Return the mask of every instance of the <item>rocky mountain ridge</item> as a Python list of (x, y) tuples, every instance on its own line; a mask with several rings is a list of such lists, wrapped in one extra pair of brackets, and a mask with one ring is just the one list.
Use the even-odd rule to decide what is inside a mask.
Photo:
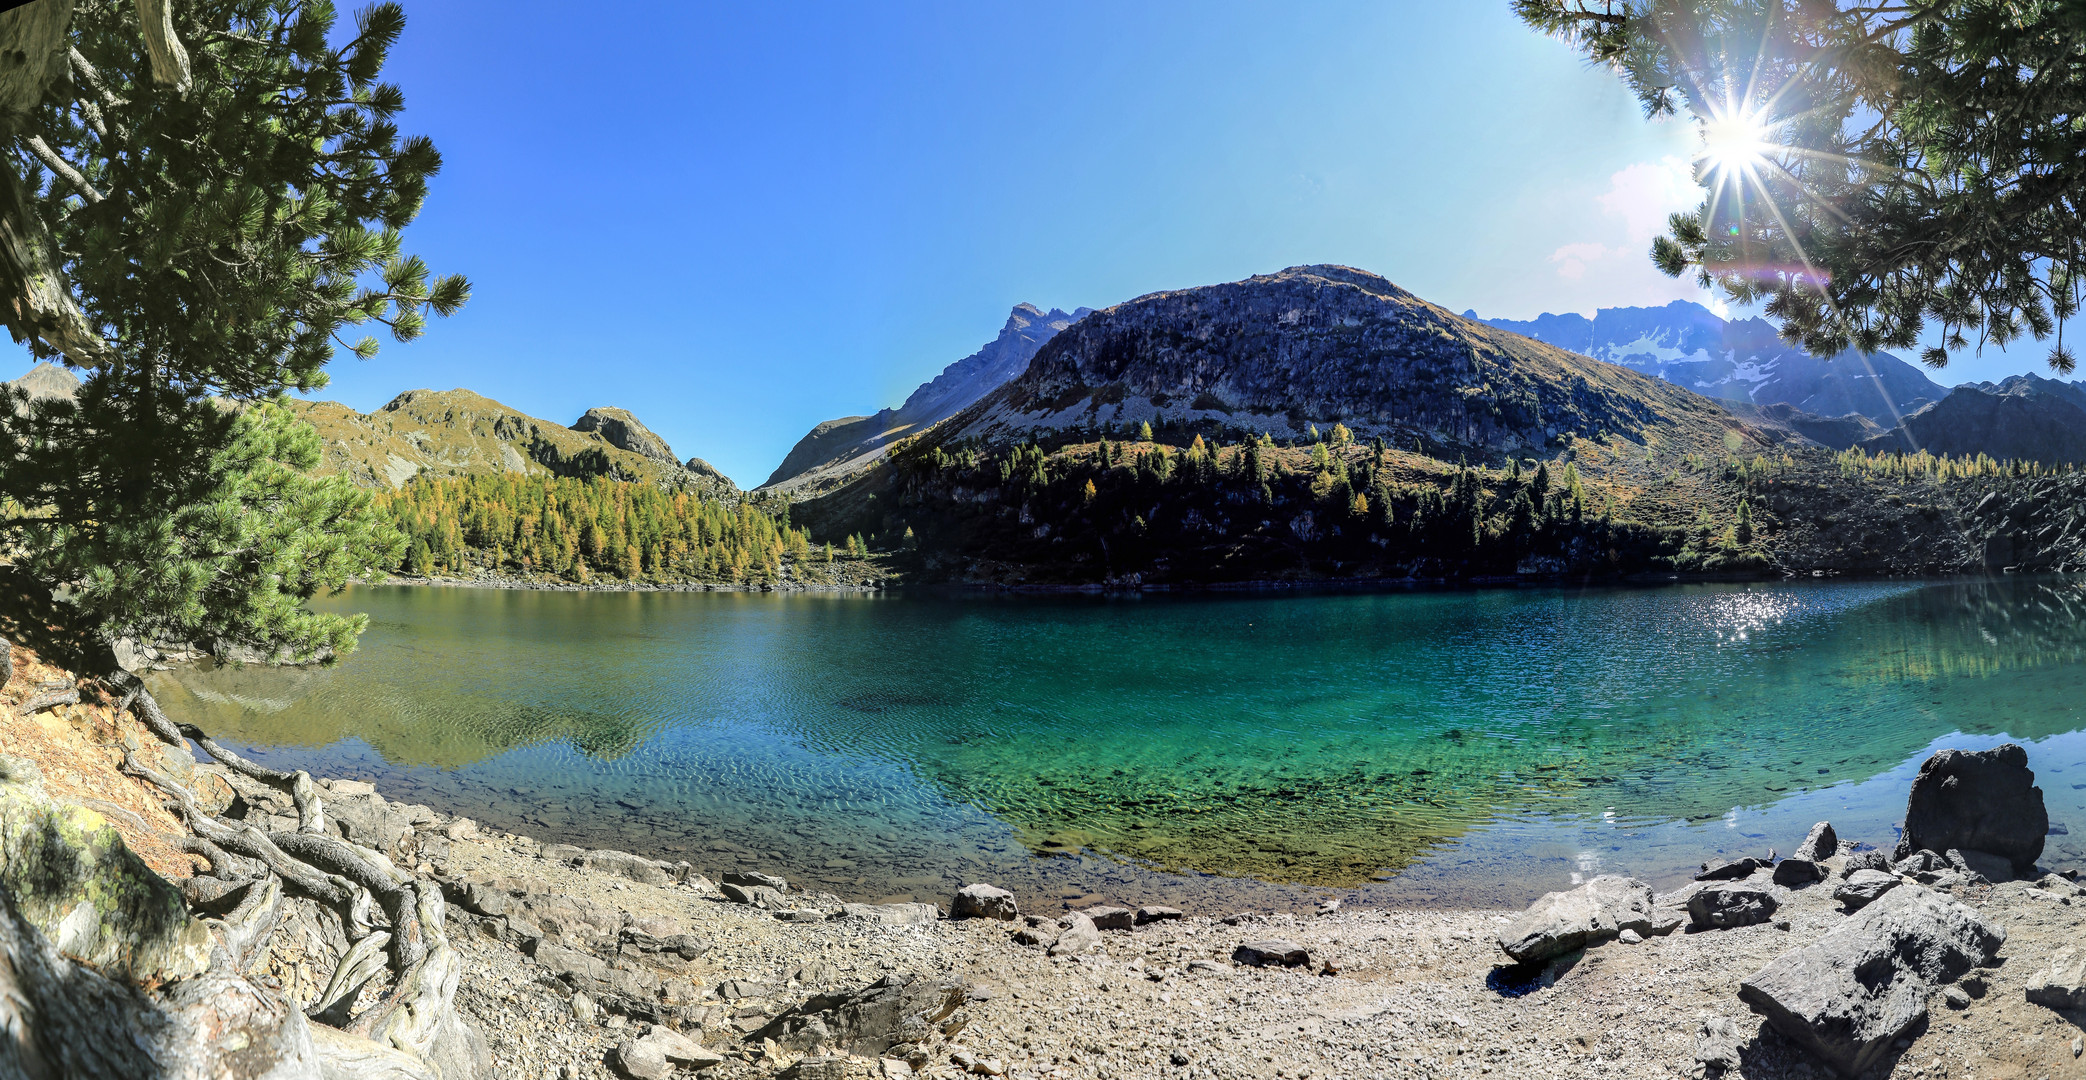
[(989, 395), (947, 427), (945, 438), (1005, 442), (1065, 430), (1115, 431), (1155, 419), (1293, 439), (1339, 421), (1361, 438), (1383, 436), (1395, 446), (1490, 456), (1548, 451), (1575, 439), (1640, 441), (1653, 428), (1718, 446), (1726, 433), (1753, 445), (1767, 437), (1706, 399), (1657, 379), (1451, 313), (1367, 271), (1316, 264), (1224, 284), (1156, 293), (1091, 313), (1041, 348), (1025, 373)]
[(1486, 319), (1487, 324), (1655, 376), (1715, 399), (1762, 406), (1785, 405), (1823, 419), (1859, 413), (1885, 429), (1927, 404), (1939, 400), (1948, 392), (1917, 367), (1885, 352), (1863, 357), (1851, 351), (1829, 359), (1820, 359), (1781, 339), (1772, 324), (1757, 318), (1728, 320), (1691, 301), (1675, 301), (1663, 307), (1602, 308), (1590, 319), (1577, 313), (1543, 314), (1532, 320)]
[(920, 386), (897, 409), (884, 409), (873, 415), (845, 417), (820, 423), (798, 442), (762, 487), (793, 491), (812, 490), (831, 485), (877, 462), (895, 440), (914, 435), (966, 408), (1022, 373), (1038, 350), (1062, 330), (1090, 312), (1084, 306), (1069, 313), (1056, 309), (1045, 312), (1030, 303), (1017, 304), (997, 337), (975, 353), (951, 364), (932, 380)]
[(2047, 464), (2086, 463), (2086, 387), (2029, 373), (2002, 380), (1959, 386), (1940, 400), (1924, 406), (1890, 430), (1870, 435), (1859, 443), (1870, 453), (1923, 451), (1954, 457), (1985, 455), (2002, 460), (2038, 461)]

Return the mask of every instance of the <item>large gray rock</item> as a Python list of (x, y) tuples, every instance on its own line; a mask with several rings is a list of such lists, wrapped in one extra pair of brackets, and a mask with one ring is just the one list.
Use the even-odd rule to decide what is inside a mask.
[(1859, 851), (1849, 854), (1843, 862), (1841, 873), (1842, 878), (1850, 877), (1856, 872), (1862, 870), (1889, 871), (1891, 867), (1891, 860), (1888, 854), (1882, 850), (1873, 848), (1863, 851)]
[(1697, 881), (1712, 881), (1741, 880), (1748, 877), (1756, 870), (1772, 866), (1767, 860), (1753, 857), (1746, 857), (1729, 861), (1715, 860), (1703, 863), (1700, 870), (1693, 878)]
[(960, 890), (952, 901), (950, 915), (952, 919), (973, 918), (986, 918), (1012, 922), (1019, 914), (1014, 894), (1007, 890), (983, 883), (974, 883)]
[(894, 973), (862, 989), (843, 993), (815, 995), (748, 1036), (748, 1042), (756, 1045), (772, 1037), (784, 1049), (797, 1051), (834, 1050), (873, 1059), (899, 1044), (927, 1042), (933, 1028), (959, 1010), (968, 993), (962, 983)]
[(1998, 883), (2012, 880), (2014, 876), (2012, 863), (2005, 857), (1978, 850), (1951, 849), (1944, 855), (1950, 865), (1958, 871), (1974, 879), (1990, 883)]
[(1498, 933), (1498, 945), (1519, 964), (1539, 962), (1616, 937), (1626, 927), (1646, 936), (1653, 934), (1653, 891), (1642, 881), (1615, 875), (1602, 875), (1573, 890), (1545, 894)]
[(2086, 1010), (2086, 951), (2064, 947), (2053, 956), (2050, 963), (2031, 975), (2025, 993), (2027, 1001), (2060, 1010)]
[(1772, 877), (1774, 884), (1789, 887), (1798, 887), (1816, 882), (1824, 878), (1825, 870), (1818, 862), (1804, 858), (1791, 857), (1782, 860), (1776, 865)]
[(1058, 919), (1060, 931), (1055, 942), (1049, 946), (1048, 954), (1054, 956), (1083, 954), (1101, 946), (1102, 942), (1100, 931), (1085, 913), (1074, 911)]
[(1235, 949), (1232, 959), (1237, 964), (1258, 967), (1278, 966), (1283, 967), (1307, 966), (1310, 962), (1309, 952), (1302, 946), (1286, 939), (1270, 939), (1243, 943)]
[(1858, 910), (1872, 903), (1886, 893), (1902, 884), (1902, 879), (1893, 874), (1871, 869), (1860, 869), (1848, 877), (1835, 889), (1833, 896), (1850, 911)]
[(874, 905), (845, 903), (834, 918), (859, 919), (883, 925), (900, 926), (933, 925), (940, 917), (939, 909), (932, 904), (918, 903), (901, 903)]
[(1860, 1074), (1925, 1017), (1930, 993), (1993, 958), (2006, 937), (2003, 930), (1984, 923), (1973, 910), (1930, 890), (1900, 885), (1813, 943), (1785, 954), (1742, 982), (1739, 996), (1784, 1035), (1848, 1077)]
[(1792, 858), (1821, 863), (1837, 854), (1839, 842), (1835, 831), (1829, 822), (1817, 822), (1792, 854)]
[(2008, 859), (2017, 875), (2029, 876), (2044, 847), (2050, 819), (2023, 747), (2011, 743), (1986, 751), (1943, 750), (1924, 762), (1911, 788), (1898, 853), (1900, 859), (1920, 849), (1943, 852), (1953, 848), (1987, 852)]
[(1688, 900), (1689, 913), (1694, 926), (1705, 929), (1728, 929), (1766, 922), (1780, 906), (1770, 888), (1739, 882), (1725, 882), (1702, 888)]

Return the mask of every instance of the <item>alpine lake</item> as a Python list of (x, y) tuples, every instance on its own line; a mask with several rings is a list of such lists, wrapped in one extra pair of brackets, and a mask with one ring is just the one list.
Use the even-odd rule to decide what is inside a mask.
[(271, 765), (375, 782), (385, 794), (542, 839), (689, 861), (708, 874), (758, 868), (852, 900), (945, 900), (971, 880), (1012, 888), (1026, 904), (1163, 903), (1204, 912), (1305, 905), (1335, 895), (1362, 904), (1510, 907), (1600, 872), (1625, 872), (1670, 889), (1705, 859), (1791, 850), (1814, 821), (1831, 820), (1843, 838), (1892, 845), (1917, 766), (1938, 748), (2025, 744), (2054, 822), (2043, 862), (2056, 869), (2086, 863), (2086, 755), (2086, 578), (2013, 578), (1945, 583), (1897, 581), (1123, 596), (879, 595), (533, 591), (359, 586), (317, 604), (372, 617), (359, 651), (333, 666), (182, 668), (153, 677), (164, 706)]

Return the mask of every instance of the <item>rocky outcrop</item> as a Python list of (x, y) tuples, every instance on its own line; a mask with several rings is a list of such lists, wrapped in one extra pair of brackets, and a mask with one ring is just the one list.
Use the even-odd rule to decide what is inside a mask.
[(2027, 765), (2026, 750), (2015, 743), (1984, 751), (1943, 750), (1924, 762), (1913, 782), (1908, 800), (1903, 832), (1897, 850), (1900, 859), (1920, 850), (1942, 852), (1957, 848), (1985, 852), (2007, 859), (2016, 874), (2028, 877), (2043, 849), (2050, 824), (2042, 793)]
[(1497, 934), (1500, 948), (1517, 963), (1536, 963), (1616, 937), (1627, 928), (1647, 937), (1653, 933), (1653, 891), (1643, 882), (1620, 876), (1602, 875), (1573, 890), (1545, 894)]
[(2025, 993), (2026, 1001), (2059, 1010), (2086, 1010), (2086, 950), (2062, 949), (2052, 956), (2049, 962), (2030, 977)]
[(1859, 869), (1849, 876), (1834, 890), (1833, 895), (1850, 912), (1865, 907), (1902, 883), (1902, 879), (1892, 874), (1873, 869)]
[(596, 407), (590, 409), (571, 426), (572, 430), (584, 433), (599, 433), (611, 446), (669, 465), (679, 465), (679, 460), (665, 440), (654, 433), (626, 409), (611, 407)]
[(1788, 952), (1742, 982), (1739, 996), (1779, 1031), (1847, 1077), (1858, 1075), (1878, 1061), (1893, 1043), (1926, 1017), (1929, 994), (1992, 959), (2005, 939), (2004, 931), (1985, 924), (1973, 910), (1944, 896), (1916, 886), (1902, 886), (1888, 892), (1811, 945)]

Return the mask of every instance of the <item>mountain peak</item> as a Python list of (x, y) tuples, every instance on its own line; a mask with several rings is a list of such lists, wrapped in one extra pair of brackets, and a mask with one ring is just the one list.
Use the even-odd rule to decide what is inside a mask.
[(612, 446), (670, 465), (682, 464), (669, 445), (628, 411), (617, 407), (596, 407), (590, 409), (571, 426), (572, 430), (584, 433), (598, 433)]

